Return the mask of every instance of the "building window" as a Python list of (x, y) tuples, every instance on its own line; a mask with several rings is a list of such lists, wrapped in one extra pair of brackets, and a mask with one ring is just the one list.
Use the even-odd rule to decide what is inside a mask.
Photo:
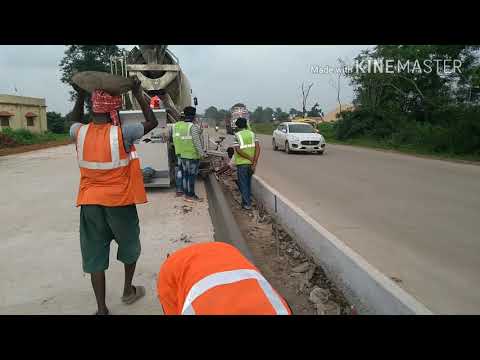
[(27, 126), (34, 126), (34, 119), (33, 117), (29, 117), (28, 119), (27, 117)]
[(10, 127), (9, 121), (9, 117), (5, 116), (1, 116), (0, 119), (0, 125), (3, 127)]

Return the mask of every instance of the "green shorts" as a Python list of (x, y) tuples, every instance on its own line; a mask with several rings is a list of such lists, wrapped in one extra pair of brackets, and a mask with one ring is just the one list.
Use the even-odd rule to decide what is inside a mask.
[(84, 272), (88, 273), (105, 271), (109, 265), (110, 244), (112, 240), (116, 241), (118, 245), (117, 259), (125, 264), (132, 264), (136, 262), (140, 255), (141, 249), (139, 236), (140, 232), (138, 216), (136, 206), (132, 205), (117, 207), (109, 207), (98, 205), (82, 205), (80, 213), (80, 240), (83, 268)]

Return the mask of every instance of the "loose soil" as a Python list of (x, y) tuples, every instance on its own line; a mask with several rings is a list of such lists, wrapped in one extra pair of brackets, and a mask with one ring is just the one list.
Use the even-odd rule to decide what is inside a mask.
[[(219, 180), (223, 185), (228, 200), (241, 231), (251, 251), (255, 264), (265, 277), (280, 294), (286, 299), (295, 315), (334, 314), (351, 314), (355, 312), (343, 295), (327, 277), (321, 267), (317, 266), (313, 261), (283, 229), (266, 212), (261, 205), (253, 201), (253, 210), (249, 211), (241, 209), (240, 202), (240, 195), (236, 185), (231, 177), (224, 177)], [(313, 289), (315, 293), (326, 293), (328, 298), (321, 302), (317, 301), (315, 303), (310, 300)], [(303, 264), (309, 271), (299, 271), (298, 266)], [(297, 272), (292, 269), (296, 268)]]
[(48, 148), (65, 145), (71, 144), (73, 140), (67, 139), (63, 140), (53, 141), (43, 143), (27, 145), (21, 145), (12, 147), (8, 147), (0, 148), (0, 156), (4, 156), (21, 153), (33, 151)]

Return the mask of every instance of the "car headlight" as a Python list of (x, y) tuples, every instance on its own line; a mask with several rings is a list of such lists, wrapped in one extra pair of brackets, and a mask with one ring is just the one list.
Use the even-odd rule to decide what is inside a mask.
[(292, 141), (299, 141), (299, 138), (295, 136), (291, 136), (290, 139)]

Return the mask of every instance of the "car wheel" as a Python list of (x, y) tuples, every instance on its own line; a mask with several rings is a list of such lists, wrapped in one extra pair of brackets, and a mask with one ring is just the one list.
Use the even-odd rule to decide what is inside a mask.
[(322, 151), (318, 151), (317, 154), (319, 155), (323, 155), (324, 153), (323, 149)]
[(287, 154), (291, 154), (291, 152), (288, 141), (286, 141), (285, 144), (285, 150)]
[(278, 150), (278, 146), (277, 146), (274, 138), (273, 137), (272, 142), (273, 150), (276, 151)]

